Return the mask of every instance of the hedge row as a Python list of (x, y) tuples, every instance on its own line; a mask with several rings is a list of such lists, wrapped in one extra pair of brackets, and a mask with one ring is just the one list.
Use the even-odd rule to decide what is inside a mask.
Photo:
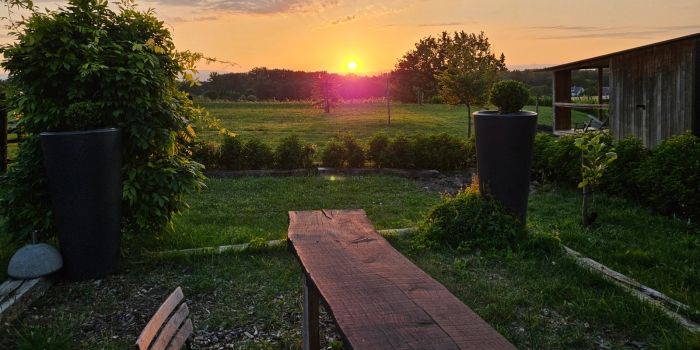
[[(688, 133), (670, 138), (663, 142), (653, 151), (646, 149), (639, 139), (630, 138), (615, 142), (608, 136), (607, 142), (619, 157), (604, 174), (601, 190), (607, 193), (624, 197), (641, 202), (664, 214), (674, 215), (700, 222), (700, 138)], [(575, 185), (580, 181), (581, 154), (574, 144), (575, 137), (571, 136), (557, 138), (547, 134), (541, 133), (536, 136), (533, 163), (534, 176), (542, 180)]]
[(406, 136), (402, 135), (391, 138), (381, 133), (374, 135), (366, 145), (355, 138), (352, 134), (347, 133), (335, 137), (323, 145), (317, 157), (316, 145), (300, 141), (297, 136), (290, 136), (282, 140), (275, 149), (255, 138), (244, 143), (235, 137), (227, 137), (220, 145), (213, 142), (198, 142), (192, 149), (193, 158), (209, 169), (244, 170), (255, 169), (290, 169), (311, 167), (317, 162), (326, 167), (345, 168), (356, 168), (368, 166), (384, 168), (455, 170), (467, 168), (475, 164), (475, 148), (473, 140), (465, 141), (445, 133), (425, 136), (421, 135)]

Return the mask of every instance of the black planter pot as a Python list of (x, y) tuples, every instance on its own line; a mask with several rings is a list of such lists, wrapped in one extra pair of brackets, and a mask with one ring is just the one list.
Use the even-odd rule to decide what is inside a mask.
[(62, 272), (64, 277), (71, 280), (80, 280), (96, 278), (106, 275), (115, 270), (118, 264), (121, 221), (122, 190), (121, 185), (121, 130), (113, 128), (72, 132), (47, 132), (40, 135), (44, 161), (47, 172), (51, 196), (54, 219), (64, 263)]
[(475, 126), (476, 138), (477, 166), (479, 177), (481, 193), (488, 195), (501, 202), (505, 209), (509, 211), (525, 225), (526, 219), (530, 180), (530, 172), (534, 140), (537, 123), (537, 113), (531, 112), (521, 112), (506, 114), (501, 114), (496, 111), (480, 111), (473, 113)]

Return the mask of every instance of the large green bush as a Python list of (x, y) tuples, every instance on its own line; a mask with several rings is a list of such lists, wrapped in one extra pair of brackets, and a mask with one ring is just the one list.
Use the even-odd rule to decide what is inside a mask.
[(644, 201), (660, 212), (690, 218), (696, 221), (700, 221), (700, 138), (688, 133), (667, 139), (658, 146), (649, 157), (642, 161), (637, 172), (637, 178), (640, 190), (643, 191)]
[(243, 148), (243, 144), (237, 136), (226, 136), (222, 143), (221, 147), (220, 156), (220, 163), (223, 168), (229, 170), (239, 170), (243, 169), (243, 156), (242, 152)]
[(576, 137), (572, 136), (557, 137), (543, 133), (538, 133), (535, 138), (533, 155), (532, 170), (536, 177), (542, 180), (561, 183), (572, 186), (576, 186), (581, 180), (581, 152), (575, 144)]
[(241, 156), (243, 163), (243, 169), (263, 169), (272, 168), (274, 164), (274, 154), (271, 148), (268, 144), (264, 143), (258, 139), (251, 139), (245, 143), (241, 151)]
[(194, 107), (186, 94), (178, 90), (178, 77), (188, 77), (197, 55), (176, 52), (170, 33), (152, 12), (140, 12), (129, 2), (120, 3), (118, 10), (111, 10), (104, 0), (70, 0), (66, 7), (44, 13), (36, 12), (19, 23), (15, 42), (0, 48), (5, 58), (1, 65), (9, 74), (11, 90), (9, 101), (11, 113), (21, 117), (19, 123), (28, 135), (8, 176), (10, 190), (0, 208), (7, 221), (9, 231), (21, 237), (35, 230), (48, 234), (53, 234), (51, 209), (38, 135), (45, 131), (64, 131), (111, 127), (123, 129), (123, 226), (127, 232), (158, 233), (170, 222), (171, 214), (183, 208), (183, 194), (202, 186), (202, 166), (188, 159), (194, 134), (189, 121), (202, 117), (203, 113)]
[(367, 159), (372, 162), (373, 162), (374, 166), (379, 168), (384, 167), (387, 162), (386, 156), (387, 152), (386, 151), (388, 147), (390, 142), (389, 138), (386, 134), (382, 133), (377, 133), (372, 136), (369, 142), (367, 153)]
[(209, 141), (204, 142), (200, 141), (199, 142), (195, 142), (192, 148), (192, 159), (196, 161), (205, 166), (206, 170), (216, 169), (220, 167), (221, 157), (221, 151), (220, 147), (217, 143)]
[(282, 139), (275, 150), (275, 164), (277, 168), (288, 169), (309, 168), (313, 166), (313, 158), (316, 151), (316, 147), (314, 144), (304, 143), (295, 135), (291, 135)]
[(482, 197), (477, 190), (469, 189), (452, 197), (445, 198), (442, 202), (430, 210), (421, 231), (427, 240), (456, 248), (491, 250), (509, 249), (513, 248), (527, 236), (527, 232), (521, 223), (507, 212), (494, 200)]
[(644, 147), (643, 143), (638, 138), (629, 137), (614, 144), (613, 150), (617, 155), (617, 160), (612, 163), (604, 174), (601, 185), (601, 189), (608, 194), (612, 194), (638, 200), (641, 199), (645, 191), (640, 187), (636, 177), (637, 171), (643, 161), (650, 156), (650, 151)]
[(414, 153), (415, 159), (414, 164), (416, 168), (421, 169), (454, 170), (464, 168), (469, 157), (469, 149), (459, 138), (445, 133), (440, 133), (427, 136), (416, 136), (414, 143)]
[(343, 143), (338, 140), (334, 139), (328, 142), (327, 142), (321, 153), (321, 162), (324, 167), (339, 168), (343, 166), (344, 156), (344, 147)]
[(414, 144), (410, 137), (403, 135), (397, 135), (388, 145), (384, 159), (386, 159), (386, 166), (394, 168), (413, 168), (415, 163), (415, 158), (413, 150)]

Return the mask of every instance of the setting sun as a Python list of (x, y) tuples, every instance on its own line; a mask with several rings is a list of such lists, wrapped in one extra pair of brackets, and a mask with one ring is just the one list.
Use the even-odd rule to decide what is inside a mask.
[(349, 61), (347, 64), (347, 69), (352, 72), (356, 71), (358, 67), (358, 65), (356, 61)]

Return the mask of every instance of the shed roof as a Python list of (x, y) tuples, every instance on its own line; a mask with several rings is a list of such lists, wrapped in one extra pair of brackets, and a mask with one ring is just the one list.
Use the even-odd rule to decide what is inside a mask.
[(609, 66), (609, 59), (615, 56), (659, 46), (661, 46), (686, 40), (700, 39), (700, 33), (697, 33), (688, 35), (668, 40), (658, 42), (607, 54), (577, 61), (540, 69), (540, 71), (556, 71), (571, 70), (584, 69), (605, 68)]

